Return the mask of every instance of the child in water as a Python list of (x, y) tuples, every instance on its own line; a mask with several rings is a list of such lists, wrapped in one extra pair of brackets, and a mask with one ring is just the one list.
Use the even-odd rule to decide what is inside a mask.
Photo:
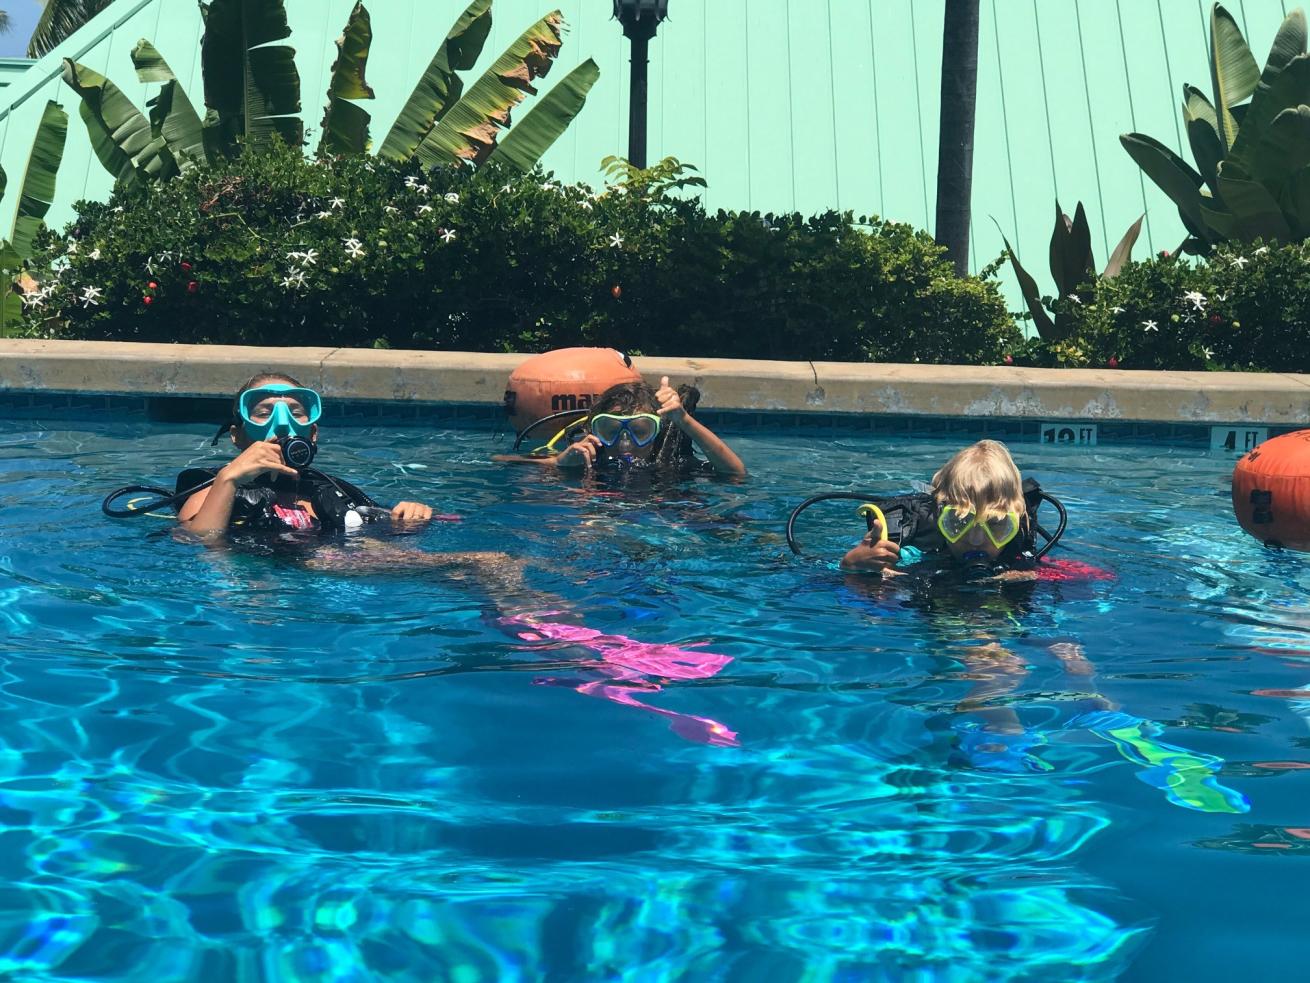
[(862, 540), (843, 557), (842, 568), (898, 577), (902, 572), (895, 567), (918, 562), (926, 551), (949, 558), (951, 566), (973, 574), (1008, 580), (1034, 580), (1037, 576), (1033, 554), (1033, 531), (1024, 496), (1022, 478), (1007, 448), (997, 441), (982, 440), (956, 453), (932, 478), (930, 493), (937, 534), (925, 546), (901, 545), (887, 538), (879, 520)]
[(586, 423), (582, 437), (549, 461), (559, 468), (569, 470), (592, 470), (606, 467), (649, 466), (660, 468), (680, 468), (699, 464), (692, 451), (693, 442), (706, 455), (709, 465), (716, 473), (741, 476), (747, 474), (744, 464), (725, 442), (690, 414), (700, 394), (692, 386), (674, 390), (665, 375), (657, 391), (643, 383), (622, 383), (608, 389), (598, 398)]

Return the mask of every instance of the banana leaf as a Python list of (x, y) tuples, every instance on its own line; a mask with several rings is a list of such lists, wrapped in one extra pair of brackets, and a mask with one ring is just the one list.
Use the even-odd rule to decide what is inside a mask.
[(1201, 118), (1192, 118), (1187, 123), (1187, 134), (1193, 157), (1199, 171), (1207, 186), (1213, 191), (1217, 191), (1217, 185), (1219, 166), (1224, 159), (1224, 148), (1219, 135), (1211, 123)]
[(18, 333), (14, 330), (22, 325), (23, 318), (23, 306), (20, 294), (16, 291), (14, 282), (8, 278), (4, 278), (0, 283), (0, 288), (4, 291), (0, 301), (0, 337), (12, 336)]
[(1147, 135), (1134, 133), (1119, 136), (1121, 143), (1132, 158), (1154, 183), (1175, 203), (1184, 222), (1193, 235), (1203, 235), (1205, 227), (1200, 210), (1201, 203), (1199, 190), (1204, 182), (1201, 175), (1165, 145)]
[(565, 130), (584, 107), (589, 90), (599, 78), (600, 71), (593, 59), (588, 59), (572, 71), (515, 124), (491, 155), (493, 159), (505, 162), (523, 173), (529, 172)]
[(142, 178), (165, 178), (177, 173), (177, 165), (167, 149), (164, 139), (153, 135), (151, 125), (117, 86), (101, 75), (66, 58), (63, 63), (63, 79), (81, 98), (79, 112), (87, 127), (93, 149), (100, 161), (118, 181), (130, 186)]
[(1286, 16), (1277, 33), (1260, 78), (1260, 86), (1268, 86), (1295, 56), (1307, 53), (1307, 22), (1304, 12), (1300, 9), (1296, 9)]
[(1144, 215), (1138, 218), (1129, 228), (1114, 249), (1102, 274), (1103, 278), (1108, 279), (1113, 278), (1120, 273), (1124, 265), (1131, 260), (1131, 251), (1140, 234)]
[(292, 46), (273, 43), (291, 36), (283, 0), (215, 0), (204, 6), (205, 30), (201, 44), (206, 106), (216, 113), (222, 139), (231, 144), (243, 137), (248, 145), (261, 145), (278, 135), (294, 146), (303, 143), (303, 124), (300, 118), (300, 83)]
[(1279, 113), (1286, 109), (1310, 102), (1310, 55), (1300, 54), (1291, 59), (1283, 70), (1275, 76), (1268, 86), (1259, 88), (1253, 98), (1236, 140), (1229, 151), (1230, 158), (1246, 159), (1262, 138), (1265, 131)]
[(1221, 4), (1215, 3), (1211, 16), (1210, 61), (1215, 106), (1220, 125), (1220, 134), (1226, 147), (1231, 147), (1236, 139), (1238, 126), (1231, 114), (1231, 108), (1251, 97), (1260, 81), (1260, 71), (1234, 19)]
[(322, 133), (318, 149), (319, 154), (366, 154), (371, 144), (369, 136), (370, 114), (353, 100), (373, 99), (375, 94), (365, 77), (372, 36), (370, 15), (362, 3), (356, 2), (342, 36), (337, 40), (338, 56), (332, 67), (332, 75), (328, 91), (328, 104), (322, 124)]
[(378, 156), (393, 160), (409, 160), (432, 129), (459, 100), (463, 91), (463, 82), (454, 72), (471, 70), (480, 54), (491, 27), (491, 0), (473, 0), (451, 28), (384, 141)]
[(1095, 267), (1091, 244), (1090, 228), (1081, 202), (1077, 203), (1073, 221), (1063, 213), (1057, 201), (1055, 226), (1050, 241), (1050, 268), (1059, 296), (1064, 297), (1077, 292), (1078, 287), (1094, 274)]
[(1047, 341), (1062, 340), (1068, 333), (1062, 336), (1043, 305), (1037, 285), (1032, 276), (1024, 269), (1000, 228), (999, 224), (993, 219), (1003, 240), (1005, 251), (1013, 266), (1026, 304), (1031, 315), (1040, 338)]
[(1278, 203), (1270, 192), (1258, 182), (1229, 176), (1224, 172), (1220, 177), (1220, 197), (1216, 201), (1222, 201), (1222, 210), (1203, 205), (1202, 212), (1208, 222), (1226, 237), (1248, 242), (1257, 239), (1276, 239), (1285, 243), (1292, 242), (1290, 229)]
[(56, 177), (63, 155), (67, 132), (68, 116), (58, 103), (49, 100), (43, 112), (24, 173), (18, 185), (20, 197), (9, 239), (10, 244), (19, 257), (25, 259), (32, 254), (32, 241), (40, 228), (54, 198), (56, 189)]
[(1219, 129), (1218, 119), (1214, 107), (1206, 96), (1196, 86), (1184, 85), (1184, 90), (1183, 112), (1185, 121), (1189, 122), (1194, 119), (1202, 119), (1209, 123), (1218, 135)]
[(1288, 221), (1294, 235), (1299, 239), (1310, 237), (1310, 166), (1293, 174), (1278, 193), (1278, 201), (1284, 216)]
[(1286, 109), (1277, 116), (1266, 130), (1264, 136), (1247, 162), (1247, 170), (1252, 178), (1272, 187), (1281, 186), (1288, 178), (1310, 164), (1310, 106), (1302, 106)]
[(532, 82), (548, 73), (561, 47), (562, 14), (557, 10), (545, 16), (521, 35), (430, 132), (419, 146), (416, 155), (425, 167), (464, 160), (480, 165), (494, 151), (500, 130), (510, 127), (512, 110), (529, 94), (537, 94)]
[(140, 40), (130, 53), (139, 79), (142, 83), (159, 82), (163, 84), (160, 92), (146, 104), (150, 112), (152, 136), (163, 138), (180, 169), (184, 171), (211, 161), (211, 155), (206, 145), (203, 123), (170, 67), (159, 52), (149, 41)]

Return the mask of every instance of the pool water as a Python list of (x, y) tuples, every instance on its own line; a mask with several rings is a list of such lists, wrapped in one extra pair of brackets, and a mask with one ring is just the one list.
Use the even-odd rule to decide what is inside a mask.
[[(334, 571), (180, 542), (163, 519), (106, 520), (98, 501), (116, 485), (167, 483), (186, 465), (226, 459), (197, 428), (123, 422), (0, 422), (0, 976), (36, 980), (861, 980), (1156, 979), (1299, 978), (1303, 970), (1310, 813), (1310, 573), (1302, 556), (1265, 551), (1236, 528), (1226, 496), (1232, 456), (1179, 448), (1012, 447), (1020, 467), (1065, 501), (1072, 517), (1061, 555), (1111, 571), (1117, 580), (1002, 589), (891, 589), (839, 572), (835, 561), (862, 529), (848, 502), (816, 507), (800, 521), (805, 557), (792, 557), (780, 533), (791, 506), (813, 492), (862, 487), (893, 494), (931, 476), (957, 442), (824, 434), (733, 437), (754, 475), (740, 484), (701, 476), (665, 489), (608, 487), (485, 462), (496, 444), (481, 430), (327, 429), (318, 463), (387, 501), (414, 498), (461, 517), (410, 536), (371, 535), (334, 548)], [(502, 550), (534, 561), (527, 592), (365, 565), (377, 550)]]

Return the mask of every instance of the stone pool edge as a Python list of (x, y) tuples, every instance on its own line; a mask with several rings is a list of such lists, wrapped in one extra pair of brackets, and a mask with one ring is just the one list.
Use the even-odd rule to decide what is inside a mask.
[[(702, 404), (719, 412), (779, 413), (1204, 424), (1254, 424), (1279, 427), (1310, 426), (1310, 376), (1297, 374), (1066, 369), (873, 363), (799, 362), (708, 358), (636, 357), (637, 366), (650, 381), (667, 374), (674, 382), (692, 382), (702, 390)], [(147, 397), (225, 397), (248, 375), (271, 367), (288, 372), (332, 399), (407, 404), (500, 405), (507, 376), (528, 355), (329, 348), (280, 348), (0, 339), (0, 394), (66, 394)]]

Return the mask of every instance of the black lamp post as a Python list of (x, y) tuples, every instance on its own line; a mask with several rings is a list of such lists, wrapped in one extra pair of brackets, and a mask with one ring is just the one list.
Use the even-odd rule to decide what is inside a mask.
[(648, 45), (655, 36), (658, 26), (667, 16), (667, 0), (614, 0), (614, 16), (622, 25), (625, 36), (630, 40), (632, 50), (631, 69), (629, 137), (628, 160), (640, 169), (646, 166), (647, 94)]

